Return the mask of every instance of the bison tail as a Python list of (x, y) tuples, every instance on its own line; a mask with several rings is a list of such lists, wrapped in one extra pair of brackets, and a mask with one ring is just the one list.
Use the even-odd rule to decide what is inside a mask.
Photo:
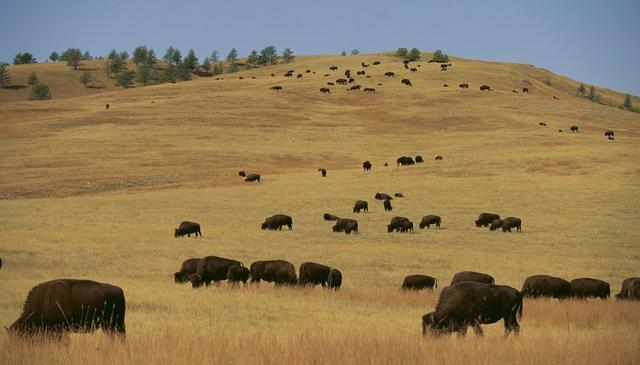
[(523, 311), (523, 300), (521, 295), (517, 304), (517, 319), (519, 319), (519, 321), (522, 317)]
[(434, 282), (434, 287), (437, 288), (437, 278), (434, 278), (435, 284)]

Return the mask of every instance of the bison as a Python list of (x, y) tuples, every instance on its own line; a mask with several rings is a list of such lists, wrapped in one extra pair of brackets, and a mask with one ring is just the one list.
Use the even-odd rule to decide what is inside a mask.
[(387, 199), (388, 200), (384, 200), (383, 204), (385, 212), (386, 211), (392, 211), (393, 209), (392, 204), (391, 206), (391, 201)]
[(341, 219), (337, 216), (333, 215), (329, 213), (324, 213), (323, 218), (327, 221), (335, 221), (339, 219)]
[(216, 256), (208, 256), (201, 259), (198, 263), (196, 272), (189, 277), (189, 281), (191, 282), (193, 288), (199, 288), (204, 284), (208, 287), (212, 281), (216, 286), (219, 282), (228, 278), (228, 274), (229, 268), (233, 265), (243, 265), (241, 262), (234, 260)]
[(365, 172), (366, 171), (371, 170), (372, 166), (371, 162), (368, 160), (366, 161), (364, 161), (362, 165)]
[(238, 173), (240, 177), (246, 177), (246, 175), (245, 171), (241, 170), (243, 171), (239, 171), (239, 173)]
[(250, 174), (246, 176), (244, 180), (246, 182), (251, 182), (255, 181), (260, 182), (261, 176), (258, 174)]
[(416, 68), (410, 68), (410, 71), (413, 73), (417, 72), (419, 70)]
[(395, 73), (393, 72), (385, 72), (385, 74), (384, 75), (388, 77), (394, 77), (395, 75)]
[(232, 264), (229, 268), (227, 272), (227, 276), (228, 282), (230, 282), (232, 286), (236, 286), (241, 281), (245, 287), (250, 275), (250, 270), (241, 263), (239, 264)]
[(467, 83), (463, 83), (459, 84), (459, 87), (463, 89), (467, 89), (469, 88), (469, 84)]
[(336, 84), (341, 85), (345, 85), (347, 84), (347, 80), (345, 79), (344, 79), (340, 78), (342, 79), (337, 79), (336, 82)]
[(492, 91), (491, 87), (487, 85), (481, 85), (480, 87), (480, 91)]
[(412, 157), (406, 156), (402, 156), (397, 159), (397, 166), (407, 166), (415, 164), (415, 163)]
[(435, 159), (436, 161), (440, 160), (443, 160), (443, 156), (439, 155), (437, 155), (436, 157), (435, 155)]
[(544, 122), (539, 122), (539, 126), (546, 126), (548, 125)]
[(469, 271), (457, 272), (452, 279), (451, 284), (452, 285), (458, 282), (467, 281), (477, 282), (481, 283), (490, 284), (495, 284), (495, 281), (493, 277), (487, 274), (477, 272)]
[(508, 217), (503, 220), (501, 227), (503, 232), (511, 232), (512, 227), (517, 229), (517, 231), (521, 231), (521, 227), (522, 223), (520, 218), (512, 217)]
[(334, 71), (338, 70), (338, 67), (334, 65), (335, 66), (331, 66), (329, 69), (332, 71)]
[[(282, 86), (276, 85), (277, 86), (272, 86), (270, 89), (273, 91), (280, 91), (282, 90)], [(286, 74), (285, 76), (287, 76)]]
[(520, 293), (525, 297), (530, 297), (534, 298), (543, 297), (550, 297), (560, 299), (569, 297), (571, 287), (569, 282), (561, 278), (545, 275), (534, 275), (525, 279)]
[(324, 88), (320, 88), (320, 92), (323, 93), (329, 93), (332, 91), (328, 88), (322, 87)]
[(420, 229), (424, 229), (426, 227), (428, 230), (430, 227), (430, 225), (434, 225), (438, 228), (440, 228), (441, 221), (441, 217), (436, 215), (427, 215), (422, 218), (422, 219), (419, 226)]
[(421, 155), (417, 155), (415, 158), (415, 163), (423, 163), (424, 161), (422, 156)]
[(412, 86), (412, 84), (410, 80), (406, 78), (405, 78), (401, 80), (401, 83), (406, 85), (408, 86)]
[(330, 289), (339, 289), (341, 282), (341, 274), (338, 270), (328, 266), (311, 262), (306, 262), (301, 264), (299, 270), (299, 275), (298, 284), (304, 287), (309, 284), (314, 285), (314, 286), (319, 284)]
[(380, 192), (376, 193), (375, 198), (377, 200), (392, 200), (393, 198), (389, 195), (385, 193), (378, 193)]
[(345, 232), (346, 234), (350, 234), (351, 232), (358, 233), (358, 224), (357, 220), (355, 220), (347, 218), (341, 218), (337, 220), (335, 224), (332, 228), (333, 232)]
[(398, 192), (397, 192), (393, 195), (396, 197), (400, 198), (404, 198), (404, 195), (402, 193)]
[(375, 91), (375, 88), (364, 88), (363, 91), (366, 92), (370, 92), (375, 93), (376, 89)]
[(640, 278), (634, 277), (624, 279), (621, 287), (621, 291), (617, 294), (615, 296), (617, 300), (640, 300)]
[(174, 237), (182, 237), (186, 234), (189, 238), (191, 234), (195, 234), (195, 238), (197, 238), (199, 234), (201, 238), (202, 236), (201, 229), (199, 224), (194, 222), (184, 221), (180, 223), (179, 227), (175, 229), (174, 233)]
[(578, 126), (574, 125), (570, 127), (571, 132), (578, 132), (579, 129)]
[(333, 82), (327, 82), (327, 85), (329, 86), (333, 86), (336, 84)]
[(353, 85), (348, 89), (351, 91), (356, 91), (360, 90), (361, 86), (359, 85)]
[(381, 62), (379, 61), (375, 61), (371, 64), (374, 65), (380, 65)]
[(409, 218), (403, 217), (399, 217), (397, 216), (392, 218), (390, 223), (391, 224), (387, 225), (388, 230), (388, 234), (389, 233), (396, 231), (401, 231), (402, 227), (404, 226), (403, 222), (410, 222)]
[(106, 108), (108, 110), (110, 107), (111, 106), (107, 103), (105, 106), (105, 110)]
[(614, 135), (614, 131), (610, 130), (607, 130), (604, 134), (604, 136), (609, 137), (613, 137)]
[(293, 285), (297, 284), (297, 278), (294, 265), (287, 261), (283, 260), (269, 260), (265, 261), (259, 261), (253, 262), (250, 266), (250, 283), (258, 283), (262, 280), (269, 282), (274, 282), (276, 286), (289, 285)]
[(353, 208), (353, 212), (356, 213), (360, 213), (361, 210), (364, 210), (364, 212), (368, 212), (368, 203), (367, 201), (359, 200), (357, 201), (356, 201)]
[(529, 89), (525, 87), (523, 87), (522, 90), (523, 93), (529, 93)]
[(200, 261), (200, 258), (192, 258), (184, 261), (181, 266), (180, 271), (174, 273), (174, 279), (175, 283), (184, 283), (189, 281), (189, 277), (197, 272), (198, 265)]
[(410, 275), (405, 277), (402, 285), (401, 289), (408, 290), (415, 290), (432, 289), (437, 288), (437, 282), (436, 278), (430, 276), (417, 274), (415, 275)]
[(106, 334), (125, 336), (125, 314), (126, 306), (124, 293), (121, 288), (110, 284), (101, 283), (89, 280), (63, 279), (58, 279), (39, 284), (32, 288), (28, 294), (21, 315), (8, 329), (8, 333), (23, 336), (46, 335), (59, 339), (67, 332), (92, 332), (100, 327)]
[(282, 226), (287, 226), (292, 231), (292, 217), (282, 214), (277, 214), (272, 216), (265, 219), (260, 228), (264, 230), (266, 229), (273, 230), (282, 230)]
[(576, 298), (583, 299), (591, 297), (606, 299), (610, 296), (610, 285), (606, 282), (598, 279), (588, 278), (579, 278), (571, 281), (570, 284), (570, 293), (571, 297)]
[(400, 232), (403, 233), (413, 233), (414, 231), (414, 229), (413, 222), (406, 220), (408, 221), (404, 221), (400, 222)]
[(481, 213), (476, 221), (475, 220), (476, 227), (485, 227), (489, 225), (494, 219), (500, 219), (500, 215), (491, 213), (488, 213), (484, 212), (486, 213)]
[(489, 230), (491, 231), (495, 231), (501, 228), (503, 224), (503, 220), (501, 219), (494, 219), (490, 224)]
[(442, 289), (435, 311), (422, 316), (422, 331), (424, 336), (430, 333), (434, 335), (456, 332), (461, 335), (465, 334), (468, 327), (472, 327), (476, 335), (483, 336), (483, 331), (479, 324), (491, 324), (503, 319), (506, 335), (513, 333), (517, 336), (520, 327), (517, 320), (521, 318), (523, 309), (523, 298), (517, 290), (508, 286), (487, 284), (474, 282), (461, 282)]
[(321, 168), (317, 170), (321, 172), (321, 176), (324, 177), (326, 177), (327, 173), (326, 169), (322, 168)]

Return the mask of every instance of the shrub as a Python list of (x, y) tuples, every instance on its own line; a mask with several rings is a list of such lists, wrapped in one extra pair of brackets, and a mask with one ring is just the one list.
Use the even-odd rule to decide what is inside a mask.
[(441, 50), (436, 50), (433, 54), (432, 59), (431, 61), (439, 63), (444, 63), (449, 62), (449, 60), (448, 55), (444, 54)]
[(27, 83), (32, 86), (38, 82), (38, 79), (36, 74), (34, 73), (36, 72), (33, 72), (29, 75)]
[(79, 81), (86, 87), (88, 87), (89, 82), (91, 81), (93, 77), (92, 73), (88, 71), (84, 71), (81, 75)]
[(128, 88), (128, 87), (132, 86), (134, 80), (135, 74), (133, 71), (124, 71), (119, 73), (116, 77), (116, 84), (124, 88)]
[(47, 85), (42, 83), (36, 82), (37, 83), (33, 84), (29, 98), (31, 100), (46, 100), (51, 98), (51, 96), (49, 88)]
[(282, 58), (285, 64), (286, 63), (290, 63), (294, 61), (295, 57), (293, 54), (293, 52), (290, 48), (286, 48), (283, 52), (282, 54)]
[(57, 51), (52, 51), (49, 57), (50, 60), (54, 62), (58, 61), (60, 57)]
[(8, 70), (6, 64), (0, 64), (0, 87), (4, 88), (10, 85), (10, 78)]
[(15, 65), (32, 63), (36, 63), (36, 61), (32, 54), (28, 52), (24, 52), (23, 54), (22, 52), (17, 54), (14, 57), (13, 64)]
[(583, 83), (581, 83), (577, 90), (578, 94), (578, 95), (583, 96), (585, 94), (586, 90), (586, 89)]
[[(416, 48), (412, 48), (408, 55), (407, 54), (406, 60), (410, 61), (412, 62), (417, 61), (421, 58), (421, 54), (419, 50)], [(447, 59), (446, 63), (448, 61), (448, 57)]]
[(632, 103), (630, 99), (630, 95), (626, 93), (624, 101), (622, 105), (625, 108), (631, 110), (633, 107)]
[(408, 55), (408, 49), (406, 48), (398, 48), (394, 55), (394, 56), (402, 59), (406, 59)]

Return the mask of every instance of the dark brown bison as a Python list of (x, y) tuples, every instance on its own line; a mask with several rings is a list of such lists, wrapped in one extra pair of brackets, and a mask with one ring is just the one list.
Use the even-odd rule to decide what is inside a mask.
[(633, 278), (628, 278), (624, 279), (621, 287), (621, 291), (617, 294), (615, 296), (617, 300), (640, 300), (640, 278), (636, 277), (631, 277)]
[(327, 221), (335, 221), (339, 219), (341, 219), (337, 216), (333, 215), (329, 213), (324, 213), (323, 218)]
[(404, 198), (404, 195), (402, 193), (398, 192), (397, 192), (393, 195), (396, 197), (400, 198)]
[(476, 221), (475, 220), (476, 227), (485, 227), (489, 225), (495, 219), (500, 219), (500, 215), (491, 213), (488, 213), (484, 212), (486, 213), (481, 213)]
[(459, 83), (459, 87), (463, 89), (467, 89), (469, 88), (469, 84), (465, 83), (461, 83), (460, 85)]
[(480, 88), (481, 91), (490, 91), (492, 90), (490, 86), (486, 85), (481, 85)]
[(368, 92), (375, 93), (376, 89), (375, 91), (375, 88), (364, 88), (363, 90), (364, 92)]
[(113, 285), (88, 280), (58, 279), (39, 284), (31, 289), (24, 304), (22, 314), (8, 329), (9, 333), (23, 336), (46, 335), (59, 339), (67, 332), (92, 332), (100, 327), (106, 334), (125, 336), (125, 314), (126, 306), (124, 293), (122, 289)]
[(246, 286), (247, 281), (250, 275), (250, 270), (242, 264), (234, 264), (230, 266), (227, 272), (227, 280), (232, 286), (236, 286), (240, 281)]
[(360, 213), (361, 210), (365, 211), (363, 212), (368, 212), (368, 203), (367, 201), (359, 200), (357, 201), (356, 201), (353, 208), (353, 212), (356, 213)]
[(297, 78), (302, 78), (303, 76), (303, 74), (297, 74)]
[(189, 281), (189, 277), (197, 272), (198, 264), (201, 258), (192, 258), (184, 261), (181, 266), (180, 270), (174, 274), (174, 279), (175, 283), (184, 283)]
[(366, 161), (364, 161), (362, 165), (365, 172), (366, 171), (371, 170), (372, 166), (371, 162), (368, 160)]
[(369, 67), (369, 64), (367, 64), (363, 62), (361, 63), (362, 67)]
[(338, 70), (338, 67), (334, 65), (335, 66), (331, 66), (329, 69), (332, 71), (334, 71)]
[(363, 70), (359, 71), (357, 71), (357, 75), (364, 75), (367, 73)]
[(201, 229), (199, 224), (194, 222), (184, 221), (180, 223), (179, 227), (175, 229), (174, 233), (174, 237), (182, 237), (186, 234), (189, 238), (191, 234), (195, 234), (195, 238), (197, 238), (199, 234), (201, 238), (202, 236)]
[(393, 198), (389, 195), (385, 193), (378, 193), (380, 192), (376, 193), (375, 198), (377, 200), (392, 200)]
[(501, 228), (503, 232), (511, 232), (512, 227), (517, 229), (517, 231), (521, 231), (521, 227), (522, 223), (520, 218), (512, 217), (506, 217), (508, 218), (504, 218), (502, 223)]
[(341, 85), (346, 85), (348, 81), (345, 79), (337, 79), (336, 82), (336, 84)]
[(105, 106), (106, 109), (108, 110), (110, 107), (111, 106), (107, 103)]
[(415, 290), (432, 289), (437, 288), (437, 282), (436, 278), (430, 276), (417, 274), (415, 275), (410, 275), (405, 277), (401, 288), (405, 290)]
[(559, 133), (563, 133), (563, 130), (561, 129), (558, 130)]
[(351, 76), (351, 71), (350, 69), (346, 69), (344, 73), (345, 77), (350, 78)]
[(544, 122), (539, 122), (539, 126), (546, 126), (548, 125)]
[(320, 92), (323, 93), (329, 93), (332, 91), (328, 88), (322, 87), (324, 88), (320, 88)]
[(221, 280), (226, 280), (229, 269), (232, 265), (243, 265), (241, 262), (234, 260), (216, 256), (208, 256), (201, 259), (198, 263), (196, 273), (192, 274), (189, 278), (193, 288), (197, 288), (203, 285), (209, 286), (212, 281), (217, 285)]
[(419, 225), (420, 230), (425, 228), (425, 226), (428, 230), (430, 227), (430, 225), (434, 225), (438, 228), (440, 228), (441, 221), (441, 217), (436, 215), (427, 215), (422, 218), (422, 219)]
[(415, 164), (415, 163), (412, 157), (406, 156), (402, 156), (397, 159), (397, 165), (400, 166), (407, 166)]
[(529, 89), (525, 87), (523, 87), (522, 90), (523, 93), (529, 93)]
[(449, 85), (445, 83), (444, 85), (443, 83), (443, 87), (449, 87)]
[(570, 127), (571, 132), (578, 132), (579, 129), (578, 126), (574, 125)]
[(326, 177), (327, 173), (326, 169), (322, 168), (321, 168), (317, 170), (321, 172), (321, 176), (324, 177)]
[(282, 230), (282, 226), (287, 226), (292, 231), (292, 217), (282, 214), (277, 214), (272, 216), (265, 219), (260, 228), (264, 230), (266, 229), (271, 230)]
[(399, 217), (397, 216), (392, 218), (390, 223), (391, 224), (387, 225), (388, 230), (388, 234), (389, 233), (396, 231), (396, 232), (401, 230), (403, 226), (403, 222), (410, 222), (409, 218), (403, 217)]
[(304, 287), (310, 284), (315, 286), (319, 284), (330, 289), (338, 290), (341, 285), (341, 274), (338, 270), (328, 266), (311, 262), (306, 262), (301, 264), (299, 270), (299, 275), (298, 284)]
[(274, 91), (278, 91), (282, 90), (282, 86), (276, 85), (277, 86), (272, 86), (270, 89)]
[(520, 327), (517, 320), (521, 318), (523, 309), (523, 298), (517, 290), (508, 286), (487, 284), (474, 282), (461, 282), (442, 289), (435, 311), (422, 316), (422, 327), (423, 335), (431, 334), (438, 335), (456, 332), (463, 336), (470, 325), (473, 329), (475, 334), (479, 336), (484, 335), (480, 324), (490, 324), (495, 323), (502, 319), (504, 321), (505, 335), (509, 335), (512, 331), (517, 336)]
[(308, 69), (307, 68), (306, 73), (311, 73), (311, 71), (312, 70)]
[(395, 73), (393, 72), (385, 72), (385, 74), (384, 75), (388, 77), (394, 77), (395, 75)]
[(386, 211), (392, 211), (393, 209), (392, 204), (391, 206), (391, 201), (387, 199), (388, 200), (384, 200), (383, 204), (385, 212)]
[(400, 222), (400, 232), (403, 233), (413, 233), (414, 231), (414, 227), (413, 222), (406, 220), (408, 221), (404, 221)]
[(614, 131), (610, 130), (607, 130), (604, 134), (604, 136), (609, 137), (611, 136), (612, 138), (614, 135)]
[(571, 281), (570, 284), (570, 291), (571, 297), (575, 298), (584, 299), (592, 297), (606, 299), (610, 296), (610, 285), (606, 282), (598, 279), (588, 278), (579, 278)]
[(439, 155), (435, 157), (436, 162), (437, 161), (440, 160), (443, 160), (443, 156)]
[(371, 64), (374, 65), (380, 65), (380, 61), (375, 61)]
[(489, 226), (490, 231), (495, 231), (501, 228), (503, 221), (502, 219), (494, 219), (490, 224), (490, 228)]
[(534, 275), (525, 279), (520, 293), (525, 297), (530, 297), (534, 298), (543, 297), (550, 297), (560, 299), (570, 297), (570, 283), (562, 278), (545, 275)]
[(347, 218), (341, 218), (337, 220), (335, 224), (332, 228), (333, 232), (346, 232), (344, 233), (349, 234), (353, 231), (356, 235), (358, 232), (358, 224), (357, 220), (355, 220)]
[(251, 182), (255, 181), (260, 182), (261, 176), (258, 174), (250, 174), (246, 176), (244, 180), (246, 182)]
[(610, 140), (614, 140), (616, 139), (612, 136), (608, 136), (607, 139)]
[(417, 72), (419, 70), (416, 68), (410, 68), (410, 71), (413, 73)]
[(361, 86), (359, 85), (353, 85), (348, 89), (351, 91), (356, 91), (360, 90)]
[(412, 84), (410, 80), (406, 78), (405, 78), (401, 80), (401, 83), (406, 85), (408, 86), (412, 86)]
[(287, 261), (283, 260), (268, 260), (266, 261), (256, 261), (250, 265), (250, 271), (251, 283), (258, 283), (262, 280), (269, 282), (274, 282), (276, 286), (289, 285), (293, 285), (297, 284), (297, 278), (294, 265)]
[(495, 284), (495, 281), (493, 277), (487, 274), (471, 271), (465, 271), (456, 273), (452, 279), (451, 284), (452, 285), (458, 282), (467, 281), (477, 282), (481, 283), (490, 284)]
[(417, 155), (415, 158), (415, 163), (423, 163), (424, 161), (422, 156), (421, 155)]
[(246, 177), (246, 175), (245, 171), (241, 170), (243, 171), (239, 171), (239, 176), (242, 177)]
[(327, 82), (327, 85), (329, 86), (333, 86), (336, 84), (333, 82)]
[(352, 83), (355, 82), (355, 79), (350, 77), (348, 80), (348, 83)]

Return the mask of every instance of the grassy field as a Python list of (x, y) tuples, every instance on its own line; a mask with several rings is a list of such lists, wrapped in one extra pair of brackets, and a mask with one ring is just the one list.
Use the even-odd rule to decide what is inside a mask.
[[(497, 282), (519, 288), (529, 274), (550, 274), (566, 278), (593, 277), (609, 281), (615, 294), (624, 278), (639, 275), (640, 207), (640, 115), (572, 96), (579, 83), (530, 66), (456, 59), (448, 72), (424, 61), (415, 75), (405, 71), (398, 60), (380, 54), (353, 57), (300, 57), (296, 63), (242, 72), (218, 81), (211, 79), (99, 93), (38, 102), (0, 102), (0, 255), (4, 264), (0, 273), (0, 323), (9, 326), (18, 316), (27, 293), (37, 283), (60, 277), (85, 278), (121, 285), (127, 298), (127, 340), (123, 344), (98, 335), (73, 335), (62, 343), (22, 343), (0, 334), (0, 355), (4, 363), (337, 363), (478, 363), (637, 364), (640, 360), (640, 307), (639, 303), (525, 300), (520, 337), (504, 339), (501, 324), (485, 326), (486, 337), (424, 339), (420, 334), (420, 316), (434, 308), (438, 293), (457, 271), (472, 270), (493, 274)], [(185, 258), (218, 255), (244, 261), (283, 258), (297, 265), (309, 260), (340, 268), (344, 277), (342, 290), (273, 288), (270, 284), (233, 289), (226, 284), (197, 290), (173, 283), (173, 275)], [(372, 78), (358, 78), (357, 84), (378, 89), (374, 95), (348, 91), (334, 86), (330, 95), (320, 95), (319, 88), (341, 76), (344, 69), (377, 59), (383, 64), (365, 69)], [(386, 224), (395, 215), (407, 216), (417, 224), (427, 213), (443, 216), (442, 229), (406, 234), (386, 234)], [(474, 227), (473, 221), (483, 210), (523, 218), (523, 233), (505, 234)], [(437, 277), (440, 285), (435, 293), (402, 293), (399, 288), (405, 275), (420, 273)], [(331, 223), (322, 221), (322, 212), (359, 219), (360, 235), (331, 233)], [(258, 229), (265, 217), (279, 212), (293, 216), (294, 231), (266, 232)], [(201, 223), (204, 238), (173, 238), (173, 230), (182, 219)], [(406, 198), (393, 200), (394, 211), (385, 213), (381, 202), (372, 199), (376, 192), (402, 192)], [(397, 156), (423, 154), (426, 163), (402, 168), (394, 166)], [(237, 170), (262, 173), (263, 181), (253, 184), (243, 183)], [(351, 214), (354, 201), (369, 200), (369, 214)], [(285, 79), (280, 75), (290, 68), (305, 74), (302, 79)], [(622, 94), (603, 90), (603, 99), (622, 102)], [(602, 134), (607, 128), (616, 131), (616, 141), (607, 141)], [(362, 172), (361, 161), (372, 160), (373, 171)], [(490, 84), (495, 91), (482, 94), (479, 84)], [(529, 95), (510, 91), (525, 86), (532, 90)], [(409, 77), (414, 87), (402, 86), (400, 78)], [(400, 73), (395, 79), (383, 77), (385, 71)], [(580, 125), (580, 133), (567, 132), (572, 124)], [(470, 90), (456, 88), (459, 82), (469, 82)], [(322, 166), (329, 171), (325, 179), (316, 170)], [(324, 78), (334, 63), (341, 69)], [(283, 85), (281, 93), (268, 90), (272, 85)]]

